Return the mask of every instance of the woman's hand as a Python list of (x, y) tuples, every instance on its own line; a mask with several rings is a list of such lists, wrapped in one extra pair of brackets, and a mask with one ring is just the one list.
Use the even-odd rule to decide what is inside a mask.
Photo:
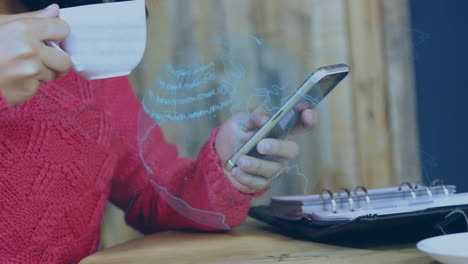
[[(296, 142), (286, 139), (264, 138), (257, 145), (257, 149), (259, 153), (275, 157), (270, 160), (263, 160), (245, 155), (240, 158), (236, 167), (229, 171), (225, 170), (226, 175), (234, 186), (243, 193), (254, 193), (262, 191), (270, 187), (273, 179), (282, 174), (287, 167), (287, 161), (296, 157), (299, 152), (299, 148)], [(256, 131), (268, 121), (268, 116), (263, 114), (251, 114), (243, 112), (236, 115), (222, 125), (217, 135), (215, 143), (215, 149), (221, 160), (223, 166), (239, 147), (254, 135)], [(311, 109), (306, 109), (301, 112), (301, 123), (291, 131), (290, 136), (312, 129), (316, 122), (315, 114)]]
[(54, 4), (45, 9), (39, 11), (14, 15), (0, 15), (0, 92), (8, 104), (13, 105), (21, 104), (34, 96), (41, 82), (45, 82), (53, 80), (67, 72), (72, 65), (70, 56), (63, 52), (45, 45), (44, 41), (48, 40), (52, 41), (59, 42), (68, 36), (69, 32), (69, 27), (64, 21), (57, 18), (59, 7)]

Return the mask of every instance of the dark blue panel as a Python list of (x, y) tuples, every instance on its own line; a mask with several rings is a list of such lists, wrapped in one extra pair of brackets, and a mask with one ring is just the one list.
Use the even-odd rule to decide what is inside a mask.
[[(418, 118), (420, 133), (421, 153), (426, 180), (442, 178), (448, 183), (458, 184), (460, 191), (468, 191), (468, 76), (468, 0), (411, 0), (412, 29), (414, 42), (415, 67), (418, 107)], [(421, 41), (421, 36), (426, 37)]]

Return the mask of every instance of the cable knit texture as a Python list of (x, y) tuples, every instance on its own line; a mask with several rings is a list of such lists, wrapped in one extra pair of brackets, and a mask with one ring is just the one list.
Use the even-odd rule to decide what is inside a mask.
[(214, 130), (211, 137), (201, 150), (196, 160), (178, 157), (177, 147), (166, 142), (159, 126), (151, 129), (143, 145), (141, 152), (151, 170), (147, 169), (140, 158), (140, 149), (138, 145), (138, 124), (150, 124), (154, 121), (144, 114), (127, 78), (123, 77), (92, 81), (85, 80), (72, 71), (64, 77), (53, 82), (42, 84), (36, 96), (21, 106), (9, 107), (0, 97), (0, 263), (75, 263), (96, 251), (99, 243), (100, 224), (108, 199), (126, 211), (126, 222), (144, 233), (149, 233), (171, 228), (193, 228), (205, 230), (214, 230), (239, 224), (245, 219), (252, 196), (240, 193), (230, 183), (219, 164), (219, 160), (214, 149), (214, 138), (218, 130)]

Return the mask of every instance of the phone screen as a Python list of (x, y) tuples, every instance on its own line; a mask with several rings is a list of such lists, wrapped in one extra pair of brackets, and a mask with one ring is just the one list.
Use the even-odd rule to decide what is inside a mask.
[(328, 66), (322, 67), (313, 73), (293, 92), (291, 96), (282, 102), (282, 105), (278, 111), (270, 117), (266, 124), (257, 131), (254, 136), (245, 143), (240, 148), (230, 159), (225, 166), (228, 170), (232, 169), (240, 156), (245, 154), (262, 159), (268, 159), (268, 157), (259, 153), (256, 146), (259, 141), (263, 138), (283, 138), (301, 122), (301, 114), (304, 109), (312, 109), (323, 100), (338, 83), (346, 77), (349, 71), (349, 66), (342, 64)]
[(280, 138), (284, 137), (288, 133), (300, 122), (301, 112), (305, 109), (313, 109), (321, 100), (325, 98), (328, 94), (343, 78), (342, 74), (334, 74), (326, 76), (322, 79), (312, 87), (293, 108), (282, 118), (269, 135), (269, 137)]
[[(283, 138), (297, 125), (301, 122), (301, 114), (304, 109), (312, 109), (322, 101), (331, 91), (348, 73), (339, 72), (341, 73), (332, 74), (325, 76), (312, 86), (305, 95), (302, 96), (300, 100), (296, 103), (292, 109), (288, 111), (278, 123), (265, 138)], [(247, 155), (264, 159), (266, 157), (259, 153), (256, 147), (251, 149)], [(295, 92), (299, 92), (299, 88), (298, 90)], [(304, 83), (308, 81), (307, 79)]]

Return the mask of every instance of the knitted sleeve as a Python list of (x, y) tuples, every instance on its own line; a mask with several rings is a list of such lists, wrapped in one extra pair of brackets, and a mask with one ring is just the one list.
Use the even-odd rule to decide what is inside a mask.
[(9, 106), (5, 99), (3, 97), (0, 91), (0, 113), (1, 113), (9, 108)]
[(165, 139), (161, 129), (141, 108), (140, 102), (134, 94), (128, 78), (113, 78), (104, 81), (101, 94), (107, 98), (105, 107), (118, 134), (117, 142), (124, 142), (125, 147), (112, 184), (111, 199), (114, 203), (126, 211), (126, 222), (144, 233), (149, 233), (165, 229), (171, 229), (192, 228), (206, 230), (222, 230), (240, 224), (245, 218), (253, 196), (242, 193), (235, 189), (225, 175), (215, 150), (214, 145), (217, 129), (212, 132), (211, 137), (201, 149), (196, 160), (180, 157), (176, 146), (168, 143)]

